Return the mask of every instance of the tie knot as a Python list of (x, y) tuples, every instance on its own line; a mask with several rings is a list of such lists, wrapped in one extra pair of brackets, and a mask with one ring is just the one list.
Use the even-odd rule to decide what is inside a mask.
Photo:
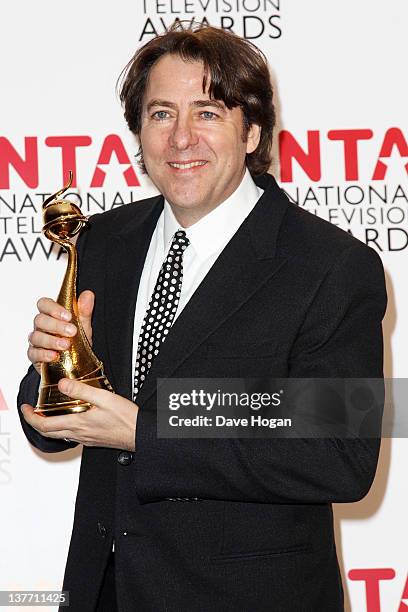
[(174, 235), (170, 250), (181, 251), (181, 254), (185, 250), (190, 243), (185, 231), (183, 230), (178, 230)]

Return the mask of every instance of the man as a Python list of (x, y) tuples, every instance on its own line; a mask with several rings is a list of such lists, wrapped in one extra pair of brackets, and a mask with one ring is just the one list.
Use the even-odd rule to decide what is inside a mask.
[(83, 325), (105, 367), (116, 395), (69, 380), (60, 381), (60, 390), (71, 397), (90, 401), (93, 407), (83, 414), (43, 418), (34, 414), (40, 362), (55, 360), (77, 330), (69, 325), (69, 314), (49, 298), (40, 299), (28, 355), (33, 364), (21, 386), (19, 398), (23, 428), (31, 443), (48, 453), (84, 444), (73, 532), (64, 581), (74, 612), (117, 609), (124, 611), (235, 611), (342, 611), (343, 595), (334, 542), (331, 502), (356, 502), (368, 492), (375, 473), (380, 441), (357, 439), (250, 439), (176, 440), (156, 437), (156, 380), (168, 377), (382, 377), (382, 319), (386, 305), (383, 270), (379, 255), (348, 234), (291, 204), (268, 171), (274, 119), (270, 79), (264, 58), (254, 46), (230, 33), (209, 27), (193, 31), (172, 30), (146, 44), (129, 63), (120, 93), (129, 127), (140, 139), (140, 161), (162, 195), (93, 217), (79, 241), (79, 302)]

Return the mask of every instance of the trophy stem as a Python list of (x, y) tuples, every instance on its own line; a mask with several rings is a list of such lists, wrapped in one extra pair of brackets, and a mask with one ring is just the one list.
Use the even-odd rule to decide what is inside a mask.
[(53, 241), (61, 245), (67, 253), (68, 261), (66, 270), (60, 291), (57, 300), (58, 303), (77, 317), (78, 315), (78, 311), (76, 291), (77, 269), (78, 265), (77, 260), (77, 252), (75, 246), (67, 239), (64, 240), (53, 237)]
[(73, 244), (67, 239), (60, 239), (56, 240), (53, 238), (67, 253), (67, 266), (61, 288), (56, 301), (63, 307), (72, 314), (72, 321), (75, 325), (80, 326), (76, 287), (77, 278), (78, 262), (77, 250)]

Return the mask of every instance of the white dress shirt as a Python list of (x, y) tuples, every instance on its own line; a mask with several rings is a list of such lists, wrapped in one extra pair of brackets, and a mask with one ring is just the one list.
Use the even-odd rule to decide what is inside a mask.
[(144, 317), (158, 277), (160, 269), (166, 257), (176, 230), (184, 229), (190, 242), (183, 255), (183, 277), (179, 302), (175, 318), (179, 315), (224, 248), (231, 239), (245, 219), (253, 209), (263, 192), (254, 182), (247, 168), (240, 184), (233, 194), (204, 217), (188, 228), (182, 228), (176, 219), (169, 203), (165, 200), (164, 207), (152, 236), (142, 273), (137, 296), (134, 324), (132, 366), (132, 372), (134, 372), (139, 336)]

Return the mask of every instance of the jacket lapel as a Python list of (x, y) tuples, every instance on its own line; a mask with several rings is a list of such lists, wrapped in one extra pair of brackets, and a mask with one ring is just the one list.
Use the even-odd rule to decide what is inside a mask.
[(229, 317), (233, 315), (259, 288), (271, 278), (287, 259), (276, 256), (276, 244), (280, 225), (288, 205), (288, 201), (271, 176), (262, 181), (257, 182), (265, 191), (255, 207), (220, 255), (173, 325), (157, 356), (138, 396), (137, 403), (142, 406), (157, 390), (157, 378), (169, 378), (193, 351)]
[(132, 378), (131, 369), (134, 319), (137, 294), (144, 263), (152, 235), (163, 207), (163, 199), (160, 195), (148, 207), (141, 204), (130, 204), (135, 207), (135, 214), (125, 227), (112, 228), (111, 245), (108, 249), (108, 258), (106, 268), (105, 293), (105, 326), (107, 337), (109, 374), (114, 391), (131, 400), (132, 394)]

